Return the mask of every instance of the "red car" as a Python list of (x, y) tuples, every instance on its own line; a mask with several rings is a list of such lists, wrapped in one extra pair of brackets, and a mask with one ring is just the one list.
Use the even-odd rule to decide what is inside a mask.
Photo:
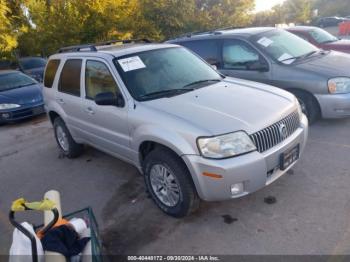
[(288, 28), (286, 30), (300, 37), (318, 47), (325, 50), (333, 50), (348, 53), (350, 53), (350, 40), (343, 40), (339, 39), (321, 28), (309, 26), (298, 26), (294, 27)]

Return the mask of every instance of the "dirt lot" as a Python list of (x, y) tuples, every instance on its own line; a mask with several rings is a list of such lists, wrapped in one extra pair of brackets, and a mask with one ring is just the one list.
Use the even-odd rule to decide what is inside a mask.
[[(185, 219), (179, 220), (168, 217), (158, 210), (151, 200), (146, 196), (142, 178), (134, 167), (90, 148), (79, 159), (71, 160), (61, 157), (54, 140), (51, 124), (43, 117), (20, 123), (0, 127), (0, 253), (7, 253), (11, 239), (12, 229), (7, 220), (8, 209), (13, 199), (23, 196), (29, 200), (41, 199), (46, 190), (56, 189), (61, 192), (64, 212), (69, 212), (90, 205), (96, 214), (105, 248), (111, 254), (344, 254), (350, 254), (350, 120), (321, 121), (311, 127), (309, 141), (304, 156), (292, 171), (267, 188), (244, 198), (220, 203), (204, 203), (197, 213)], [(270, 196), (275, 197), (278, 202), (269, 204), (264, 199)], [(41, 215), (32, 215), (30, 219), (40, 221)]]

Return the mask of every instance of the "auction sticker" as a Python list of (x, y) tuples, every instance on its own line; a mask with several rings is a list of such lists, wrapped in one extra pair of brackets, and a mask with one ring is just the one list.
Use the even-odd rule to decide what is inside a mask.
[(293, 63), (295, 59), (289, 54), (285, 53), (279, 57), (278, 59), (281, 63), (282, 62), (286, 64), (290, 64)]
[(270, 46), (273, 42), (272, 40), (266, 37), (263, 37), (256, 42), (263, 46), (266, 47)]
[(139, 56), (132, 56), (134, 57), (130, 57), (123, 59), (119, 59), (118, 62), (122, 68), (124, 72), (127, 72), (143, 68), (146, 68), (146, 66), (140, 58)]

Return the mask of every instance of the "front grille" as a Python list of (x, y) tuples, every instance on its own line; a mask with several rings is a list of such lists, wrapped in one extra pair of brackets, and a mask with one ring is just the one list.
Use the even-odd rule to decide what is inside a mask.
[(278, 122), (266, 128), (251, 135), (250, 136), (256, 146), (257, 150), (261, 153), (266, 151), (280, 143), (294, 133), (298, 128), (300, 124), (300, 121), (298, 112), (294, 112)]

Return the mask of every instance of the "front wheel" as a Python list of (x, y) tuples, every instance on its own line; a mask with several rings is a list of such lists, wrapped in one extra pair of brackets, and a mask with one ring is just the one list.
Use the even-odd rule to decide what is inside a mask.
[(54, 129), (56, 141), (61, 150), (66, 157), (71, 158), (75, 158), (81, 155), (83, 151), (83, 145), (76, 143), (70, 133), (64, 122), (61, 118), (57, 117), (54, 121)]
[(199, 206), (200, 201), (188, 170), (186, 166), (180, 158), (175, 154), (166, 149), (159, 148), (150, 152), (146, 157), (144, 161), (144, 176), (147, 189), (152, 197), (153, 200), (162, 211), (171, 216), (179, 218), (187, 215), (196, 210)]
[(308, 93), (296, 90), (291, 92), (297, 97), (297, 98), (300, 104), (302, 111), (307, 117), (310, 124), (314, 123), (320, 116), (320, 111), (319, 106), (314, 96)]

